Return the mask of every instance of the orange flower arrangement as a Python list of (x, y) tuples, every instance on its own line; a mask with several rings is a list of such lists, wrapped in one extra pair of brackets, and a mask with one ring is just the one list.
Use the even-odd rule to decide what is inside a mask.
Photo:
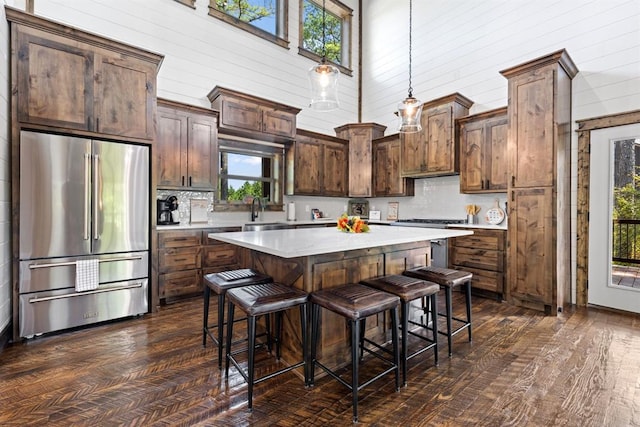
[(360, 217), (356, 216), (349, 216), (345, 213), (338, 219), (337, 224), (337, 229), (349, 233), (357, 233), (368, 232), (369, 228), (368, 224), (363, 221)]

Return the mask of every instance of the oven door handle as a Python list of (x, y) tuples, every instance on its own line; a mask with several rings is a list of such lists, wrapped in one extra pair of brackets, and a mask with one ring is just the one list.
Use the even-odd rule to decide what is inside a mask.
[(447, 243), (446, 242), (445, 240), (430, 240), (431, 244), (434, 244), (439, 246), (443, 246)]

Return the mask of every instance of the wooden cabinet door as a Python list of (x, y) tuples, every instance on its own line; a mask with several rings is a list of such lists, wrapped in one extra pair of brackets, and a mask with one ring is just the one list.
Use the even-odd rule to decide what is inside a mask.
[(185, 185), (185, 177), (187, 169), (187, 148), (188, 130), (187, 117), (176, 113), (173, 109), (158, 107), (157, 123), (156, 152), (157, 165), (156, 169), (157, 177), (157, 185), (160, 187), (179, 187)]
[(155, 90), (156, 68), (142, 61), (120, 55), (98, 54), (94, 58), (95, 72), (94, 109), (96, 117), (95, 131), (100, 133), (146, 139), (154, 139), (154, 126)]
[(425, 116), (427, 136), (427, 144), (426, 148), (427, 152), (427, 172), (432, 173), (451, 173), (455, 172), (454, 158), (455, 158), (452, 111), (450, 106), (443, 106), (430, 109), (424, 112)]
[(188, 143), (187, 160), (188, 186), (193, 189), (212, 190), (216, 187), (217, 175), (217, 122), (215, 118), (204, 116), (194, 115), (188, 118)]
[(373, 141), (373, 192), (374, 197), (394, 196), (413, 196), (414, 192), (413, 179), (401, 177), (401, 138), (399, 134), (395, 134)]
[(510, 79), (509, 84), (509, 140), (514, 141), (510, 154), (510, 170), (513, 177), (512, 187), (537, 187), (554, 185), (556, 157), (554, 119), (554, 67), (549, 67), (540, 68)]
[(294, 169), (294, 194), (313, 195), (321, 195), (321, 172), (320, 167), (322, 160), (322, 154), (323, 147), (321, 142), (314, 138), (298, 135), (295, 144)]
[(326, 196), (339, 196), (346, 197), (348, 193), (347, 188), (349, 166), (348, 163), (348, 147), (347, 145), (325, 141), (323, 145), (323, 149), (322, 162), (323, 166), (322, 171), (322, 194)]
[(262, 132), (262, 109), (256, 104), (238, 99), (228, 98), (225, 97), (222, 101), (221, 118), (221, 125), (226, 128), (234, 128), (258, 132)]
[(292, 138), (295, 136), (296, 128), (296, 118), (294, 114), (281, 111), (271, 108), (262, 107), (262, 131), (270, 134)]
[(349, 137), (349, 196), (354, 197), (368, 197), (372, 196), (372, 166), (371, 131), (367, 129), (351, 129)]
[(389, 151), (388, 148), (388, 144), (382, 143), (374, 143), (373, 150), (373, 196), (376, 197), (386, 196), (389, 191), (390, 181), (390, 174), (388, 168), (389, 161), (388, 156)]
[(555, 260), (553, 230), (554, 214), (553, 188), (511, 189), (512, 195), (509, 204), (508, 246), (507, 280), (509, 297), (522, 305), (532, 304), (539, 307), (544, 306), (544, 310), (550, 314), (555, 313), (556, 307)]
[(487, 123), (485, 128), (486, 142), (488, 149), (485, 156), (487, 165), (485, 167), (487, 183), (487, 189), (493, 191), (502, 191), (506, 192), (508, 187), (508, 161), (507, 156), (508, 128), (508, 117), (492, 119)]
[(61, 37), (50, 35), (42, 35), (33, 29), (18, 27), (17, 40), (17, 86), (18, 110), (18, 121), (72, 129), (89, 130), (93, 127), (94, 108), (93, 95), (93, 54), (78, 43), (73, 43)]
[(424, 175), (427, 169), (426, 156), (426, 143), (424, 134), (425, 130), (413, 133), (405, 133), (401, 134), (401, 170), (402, 176), (408, 177)]
[(485, 125), (483, 121), (466, 123), (461, 127), (460, 134), (460, 186), (461, 192), (479, 192), (485, 189), (485, 146)]

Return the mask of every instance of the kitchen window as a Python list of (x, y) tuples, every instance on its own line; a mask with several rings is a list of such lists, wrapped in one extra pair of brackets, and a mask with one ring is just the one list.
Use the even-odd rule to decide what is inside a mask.
[(210, 0), (209, 9), (209, 15), (249, 32), (262, 38), (277, 44), (288, 49), (288, 0)]
[(216, 205), (222, 210), (244, 211), (250, 209), (250, 203), (253, 198), (260, 197), (266, 210), (275, 210), (282, 209), (284, 165), (284, 145), (262, 142), (248, 142), (229, 139), (220, 139), (219, 154), (218, 189)]
[(315, 62), (319, 62), (323, 54), (323, 40), (327, 61), (338, 67), (343, 74), (352, 75), (351, 64), (351, 26), (352, 10), (343, 4), (335, 0), (325, 0), (325, 27), (323, 39), (323, 5), (322, 0), (300, 0), (300, 41), (299, 54), (311, 59)]

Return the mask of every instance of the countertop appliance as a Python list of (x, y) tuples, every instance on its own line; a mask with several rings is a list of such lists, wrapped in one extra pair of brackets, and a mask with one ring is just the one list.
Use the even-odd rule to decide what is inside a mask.
[[(445, 228), (451, 224), (463, 224), (467, 222), (467, 219), (441, 219), (419, 218), (413, 218), (409, 219), (399, 219), (389, 225), (396, 226), (420, 227), (429, 228)], [(438, 267), (448, 267), (448, 239), (431, 240), (431, 265)]]
[[(39, 334), (124, 317), (138, 315), (148, 311), (149, 241), (149, 148), (145, 146), (23, 131), (20, 142), (19, 279), (19, 336), (28, 338)], [(89, 290), (78, 284), (78, 278), (88, 273), (91, 280)], [(84, 269), (87, 265), (94, 267), (90, 272)]]
[(158, 225), (176, 225), (180, 223), (175, 221), (174, 221), (172, 212), (177, 210), (179, 206), (177, 196), (170, 196), (165, 199), (157, 199), (157, 213), (158, 217), (157, 222)]

